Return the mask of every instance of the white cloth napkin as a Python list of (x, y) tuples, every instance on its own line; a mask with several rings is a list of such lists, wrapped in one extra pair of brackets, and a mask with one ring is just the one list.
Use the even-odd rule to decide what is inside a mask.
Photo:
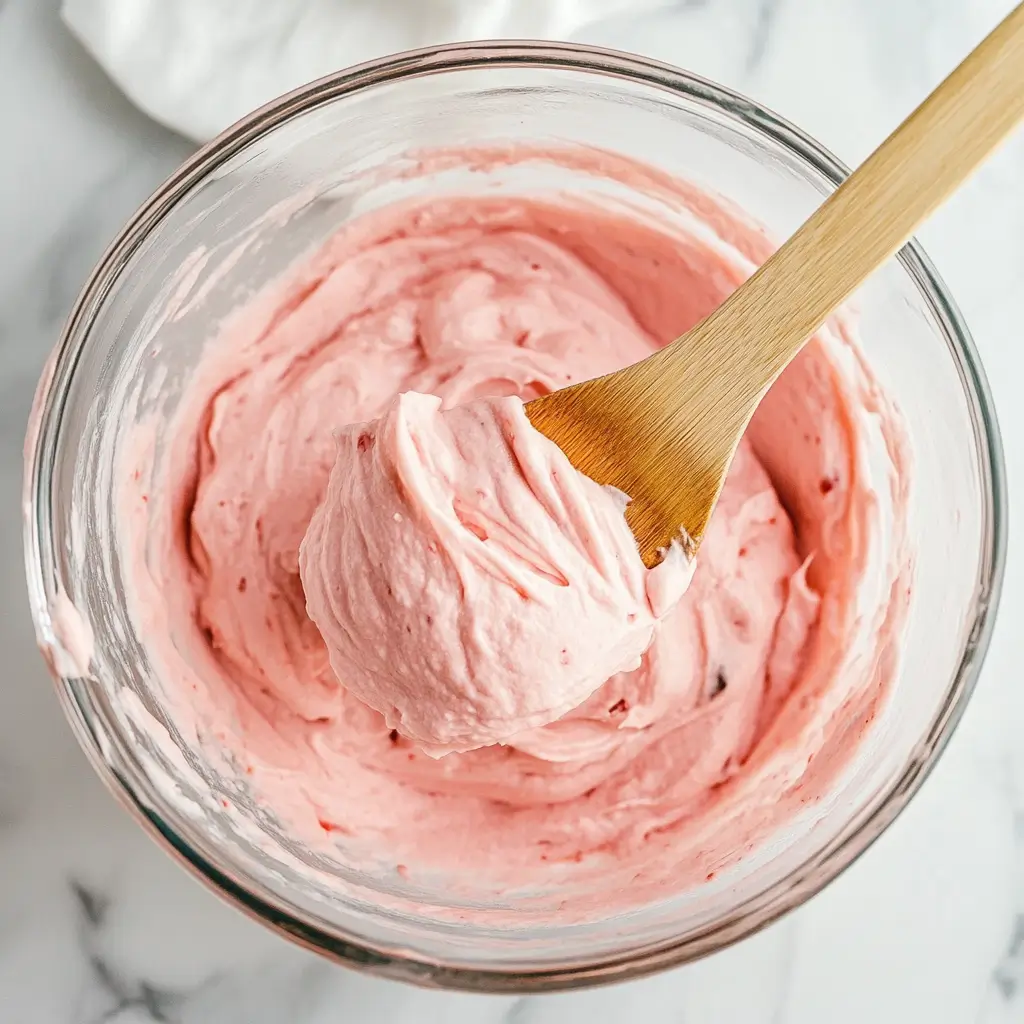
[(157, 120), (196, 140), (206, 140), (254, 108), (299, 85), (333, 71), (392, 52), (450, 41), (492, 38), (565, 38), (588, 24), (628, 12), (632, 14), (667, 6), (670, 0), (63, 0), (62, 12), (65, 22), (135, 104)]

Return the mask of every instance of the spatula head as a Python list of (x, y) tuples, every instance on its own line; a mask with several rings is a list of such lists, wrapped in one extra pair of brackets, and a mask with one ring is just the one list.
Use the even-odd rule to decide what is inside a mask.
[(598, 483), (616, 488), (631, 498), (625, 515), (648, 568), (659, 563), (670, 543), (678, 540), (691, 557), (700, 545), (740, 437), (756, 402), (751, 401), (737, 413), (735, 403), (718, 402), (701, 367), (681, 376), (658, 354), (624, 371), (559, 390), (528, 403), (525, 410), (533, 426), (560, 447), (574, 467)]

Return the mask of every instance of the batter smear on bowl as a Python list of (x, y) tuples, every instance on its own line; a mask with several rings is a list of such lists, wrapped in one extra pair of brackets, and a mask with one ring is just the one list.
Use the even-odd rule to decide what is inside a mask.
[[(552, 893), (551, 907), (584, 915), (647, 902), (714, 878), (819, 799), (847, 766), (879, 708), (893, 674), (909, 569), (902, 514), (907, 460), (898, 419), (862, 362), (842, 320), (828, 324), (773, 387), (742, 442), (694, 567), (679, 561), (644, 570), (623, 518), (623, 500), (581, 476), (526, 422), (521, 401), (639, 360), (704, 317), (771, 249), (754, 225), (701, 192), (622, 158), (576, 152), (491, 154), (487, 159), (571, 161), (649, 192), (687, 212), (693, 232), (655, 221), (638, 209), (578, 197), (473, 195), (394, 204), (357, 217), (279, 284), (253, 299), (210, 340), (157, 459), (147, 430), (124, 451), (122, 525), (133, 558), (134, 604), (178, 730), (282, 833), (355, 869), (439, 882), (451, 891)], [(885, 465), (868, 460), (869, 439), (882, 437)], [(448, 154), (439, 161), (480, 160), (480, 154)], [(480, 476), (480, 451), (498, 468)]]

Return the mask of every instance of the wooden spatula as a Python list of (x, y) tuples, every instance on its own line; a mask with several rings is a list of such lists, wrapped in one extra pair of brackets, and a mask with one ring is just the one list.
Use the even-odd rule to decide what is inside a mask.
[(763, 395), (813, 332), (842, 301), (905, 242), (912, 232), (986, 157), (1024, 115), (1024, 4), (1016, 8), (750, 279), (701, 323), (654, 355), (619, 372), (549, 394), (525, 405), (532, 424), (562, 449), (576, 468), (600, 483), (616, 487), (632, 498), (626, 514), (646, 565), (654, 566), (673, 539), (681, 538), (692, 554), (699, 547), (739, 440)]

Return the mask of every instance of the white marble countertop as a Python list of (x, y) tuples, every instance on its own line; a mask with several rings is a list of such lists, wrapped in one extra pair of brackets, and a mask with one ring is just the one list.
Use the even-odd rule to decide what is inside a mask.
[[(0, 0), (0, 571), (0, 647), (5, 665), (0, 695), (0, 1020), (6, 1024), (201, 1024), (313, 1024), (317, 1022), (623, 1022), (633, 1018), (692, 1024), (952, 1024), (1024, 1021), (1024, 653), (1016, 633), (1024, 605), (1024, 557), (1012, 547), (1000, 619), (978, 691), (944, 758), (909, 809), (874, 847), (821, 895), (762, 934), (708, 960), (648, 980), (591, 992), (520, 999), (425, 992), (348, 972), (291, 947), (219, 902), (151, 843), (102, 788), (66, 727), (33, 640), (24, 589), (18, 500), (24, 423), (38, 371), (92, 262), (138, 203), (192, 147), (134, 111), (59, 24), (56, 0)], [(674, 12), (592, 38), (685, 65), (754, 95), (809, 130), (850, 163), (861, 158), (1010, 6), (1009, 0), (683, 0)], [(922, 233), (923, 241), (961, 304), (991, 378), (1005, 437), (1012, 507), (1024, 474), (1024, 404), (1013, 391), (1024, 375), (1024, 346), (1014, 298), (1024, 280), (1024, 138), (1020, 134)]]

